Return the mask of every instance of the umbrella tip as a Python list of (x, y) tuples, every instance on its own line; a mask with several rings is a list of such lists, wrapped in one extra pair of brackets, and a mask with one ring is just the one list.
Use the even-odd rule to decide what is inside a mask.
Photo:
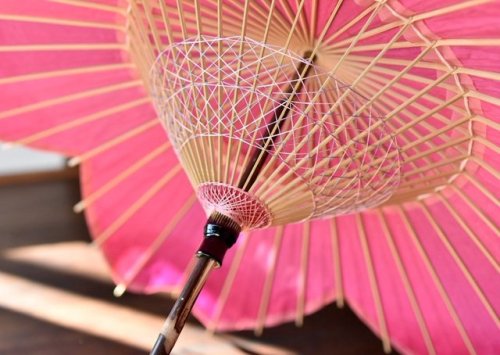
[(85, 204), (83, 200), (79, 202), (73, 206), (73, 209), (74, 213), (80, 213), (84, 210), (85, 206)]
[(74, 167), (80, 164), (81, 160), (79, 157), (74, 157), (70, 159), (69, 159), (67, 163), (68, 166), (70, 167)]
[(392, 348), (391, 347), (390, 342), (388, 342), (384, 341), (383, 344), (383, 349), (385, 354), (388, 354), (392, 352)]
[(255, 328), (254, 331), (255, 336), (260, 336), (258, 337), (262, 336), (263, 332), (263, 327), (261, 326), (259, 326)]
[(336, 304), (338, 308), (342, 308), (344, 307), (344, 303), (343, 299), (340, 299), (340, 298), (336, 300)]
[(125, 293), (126, 289), (126, 285), (124, 284), (119, 284), (114, 288), (113, 292), (113, 295), (118, 298), (119, 297), (120, 297)]

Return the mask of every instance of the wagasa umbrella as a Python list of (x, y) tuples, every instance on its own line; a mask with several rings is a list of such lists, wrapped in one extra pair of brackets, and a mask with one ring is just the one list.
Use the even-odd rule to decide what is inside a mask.
[[(102, 246), (120, 290), (144, 291), (177, 290), (195, 266), (188, 253), (201, 242), (193, 235), (203, 230), (207, 212), (219, 211), (245, 230), (219, 270), (212, 274), (193, 312), (209, 329), (261, 328), (294, 319), (301, 324), (303, 316), (330, 302), (347, 302), (382, 339), (387, 350), (392, 342), (401, 351), (411, 353), (494, 353), (498, 348), (498, 198), (499, 26), (500, 4), (495, 1), (348, 1), (340, 2), (318, 1), (115, 1), (93, 2), (62, 0), (0, 3), (0, 83), (1, 87), (0, 138), (15, 143), (59, 151), (73, 157), (71, 164), (80, 164), (84, 198), (74, 209), (85, 212), (96, 243)], [(171, 142), (166, 138), (158, 116), (166, 126)]]

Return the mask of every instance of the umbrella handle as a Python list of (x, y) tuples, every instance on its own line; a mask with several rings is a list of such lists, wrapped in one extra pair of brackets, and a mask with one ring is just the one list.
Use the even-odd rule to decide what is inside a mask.
[(205, 283), (211, 270), (221, 265), (226, 252), (236, 241), (241, 229), (231, 218), (214, 211), (210, 216), (204, 229), (204, 239), (200, 246), (196, 255), (198, 259), (194, 268), (189, 278), (171, 311), (162, 328), (150, 355), (165, 355), (170, 353), (180, 334), (195, 302)]
[(194, 268), (187, 282), (164, 324), (153, 348), (150, 355), (165, 355), (170, 353), (178, 338), (197, 298), (206, 281), (211, 270), (218, 265), (217, 261), (209, 256), (201, 253), (197, 254), (198, 259)]

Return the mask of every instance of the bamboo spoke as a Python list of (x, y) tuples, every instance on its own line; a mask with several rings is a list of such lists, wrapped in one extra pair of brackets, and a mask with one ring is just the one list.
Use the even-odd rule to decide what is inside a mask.
[(373, 301), (374, 301), (378, 322), (384, 350), (388, 354), (391, 350), (391, 344), (384, 312), (384, 310), (375, 269), (370, 251), (370, 248), (363, 223), (361, 213), (356, 213), (356, 223), (358, 232), (367, 269)]
[(255, 328), (255, 332), (257, 335), (261, 335), (264, 327), (269, 304), (276, 271), (279, 256), (280, 252), (284, 228), (283, 226), (279, 226), (276, 230), (274, 237), (274, 243), (272, 247), (272, 255), (270, 269), (267, 270), (267, 272), (261, 298), (259, 308), (257, 320)]
[(161, 178), (142, 195), (135, 201), (131, 205), (127, 207), (125, 211), (115, 220), (101, 233), (100, 233), (95, 237), (94, 242), (98, 245), (102, 245), (107, 240), (122, 226), (151, 199), (171, 180), (180, 172), (182, 171), (182, 167), (179, 165), (169, 170), (170, 171)]
[(419, 201), (419, 205), (421, 206), (425, 216), (432, 226), (441, 241), (445, 246), (448, 252), (452, 257), (463, 274), (469, 285), (473, 290), (487, 312), (495, 323), (498, 329), (500, 326), (500, 321), (497, 314), (484, 293), (458, 253), (435, 219), (425, 203)]
[(392, 256), (395, 262), (404, 287), (421, 333), (425, 343), (427, 350), (429, 354), (436, 354), (436, 351), (426, 323), (413, 286), (409, 277), (397, 246), (394, 240), (394, 238), (388, 226), (384, 213), (381, 209), (376, 209), (376, 212), (379, 218), (383, 230), (383, 234), (389, 247)]
[(427, 253), (417, 235), (408, 218), (407, 213), (402, 207), (398, 207), (398, 211), (402, 221), (403, 222), (414, 245), (426, 267), (427, 270), (434, 283), (439, 294), (446, 307), (448, 312), (452, 319), (469, 353), (476, 354), (475, 349), (454, 306), (444, 286)]

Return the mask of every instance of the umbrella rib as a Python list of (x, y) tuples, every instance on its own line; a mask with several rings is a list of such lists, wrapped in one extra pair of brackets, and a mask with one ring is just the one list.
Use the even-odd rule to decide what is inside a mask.
[(52, 2), (58, 3), (65, 4), (77, 7), (89, 8), (92, 9), (105, 11), (109, 12), (113, 12), (124, 15), (126, 14), (126, 9), (121, 7), (115, 6), (96, 3), (86, 1), (76, 0), (49, 0)]
[[(202, 144), (202, 148), (205, 165), (203, 175), (208, 175), (209, 181), (215, 181), (215, 170), (214, 157), (213, 155), (212, 139), (208, 138), (208, 159), (206, 153), (205, 144)], [(179, 0), (176, 1), (177, 7), (177, 16), (181, 24), (181, 29), (182, 35), (186, 40), (187, 36), (187, 30), (184, 21), (184, 8)], [(206, 79), (207, 69), (205, 63), (205, 58), (203, 54), (202, 42), (199, 40), (198, 45), (201, 58), (201, 64), (200, 68), (202, 77), (202, 83), (207, 83)], [(199, 5), (198, 0), (195, 0), (195, 15), (197, 35), (200, 40), (202, 37), (202, 26), (199, 13)], [(206, 85), (202, 85), (203, 92), (205, 116), (208, 116), (208, 108), (209, 98)], [(211, 126), (209, 123), (206, 128), (207, 128), (209, 137), (211, 134)], [(190, 59), (187, 63), (190, 73), (192, 69)], [(190, 79), (193, 86), (196, 85), (191, 75)], [(187, 46), (185, 43), (184, 48), (187, 53)], [(200, 117), (201, 111), (198, 111), (198, 117)]]
[[(435, 47), (454, 46), (500, 46), (500, 39), (477, 39), (457, 38), (455, 39), (439, 39), (435, 41)], [(395, 42), (392, 46), (392, 49), (400, 49), (413, 48), (418, 47), (427, 46), (427, 42), (416, 42), (403, 41), (399, 42)], [(385, 43), (379, 43), (375, 44), (357, 46), (351, 49), (352, 52), (365, 52), (381, 50), (385, 47)], [(325, 54), (330, 55), (337, 54), (344, 54), (345, 48), (340, 48), (333, 50), (325, 50)]]
[(114, 43), (77, 43), (63, 44), (45, 44), (7, 45), (0, 46), (0, 52), (25, 52), (48, 51), (83, 51), (104, 50), (106, 51), (115, 50), (119, 51), (128, 49), (125, 44), (113, 42)]
[(276, 232), (274, 236), (274, 243), (272, 249), (272, 263), (271, 268), (267, 273), (263, 289), (258, 312), (258, 316), (254, 330), (256, 335), (261, 335), (265, 324), (271, 293), (277, 266), (283, 234), (284, 228), (283, 226), (279, 226), (276, 228)]
[(470, 197), (465, 194), (461, 189), (452, 184), (450, 186), (466, 203), (487, 226), (492, 230), (494, 234), (498, 236), (500, 235), (500, 231), (499, 230), (495, 224), (489, 217), (484, 214), (484, 212), (477, 207), (470, 198)]
[[(87, 208), (99, 198), (130, 176), (155, 158), (161, 154), (165, 153), (171, 147), (171, 143), (165, 143), (152, 150), (147, 154), (123, 171), (115, 176), (103, 185), (98, 189), (88, 195), (82, 200), (73, 207), (74, 211), (78, 213), (83, 211), (84, 208)], [(171, 168), (174, 169), (178, 168), (181, 164), (177, 164)]]
[(0, 85), (11, 84), (17, 83), (25, 81), (31, 81), (43, 79), (47, 79), (65, 76), (69, 76), (81, 74), (95, 73), (103, 71), (110, 71), (126, 69), (130, 69), (134, 67), (134, 64), (130, 63), (115, 63), (117, 64), (112, 64), (89, 66), (84, 66), (75, 68), (41, 72), (20, 75), (0, 78)]
[[(299, 20), (300, 14), (303, 10), (305, 0), (301, 0), (297, 8), (297, 12), (294, 19), (284, 45), (282, 48), (281, 55), (278, 67), (282, 66), (287, 52), (289, 48), (295, 29)], [(258, 155), (254, 164), (248, 175), (248, 178), (254, 176), (255, 170), (260, 164), (261, 160), (266, 156), (267, 146), (269, 140), (267, 140), (265, 145)], [(298, 80), (293, 86), (292, 92), (283, 104), (290, 105), (293, 98), (297, 93), (297, 90), (303, 81)], [(263, 107), (268, 108), (272, 103), (271, 95), (273, 87), (271, 85), (265, 95), (266, 99), (264, 100)], [(274, 154), (258, 173), (264, 177), (268, 167), (272, 165)], [(242, 166), (247, 166), (252, 153), (252, 149), (249, 149), (246, 155)], [(255, 129), (250, 145), (254, 146), (259, 133), (259, 131)], [(244, 181), (239, 181), (243, 190), (247, 189), (249, 182), (249, 178)], [(306, 65), (300, 74), (300, 79), (307, 72), (310, 67)], [(273, 77), (273, 82), (277, 81), (280, 71), (276, 71)], [(287, 111), (283, 110), (277, 119), (278, 121), (282, 119), (284, 114)], [(270, 133), (272, 135), (276, 133), (275, 131), (279, 127), (275, 125)], [(265, 117), (265, 115), (260, 115), (258, 124), (260, 124)], [(254, 85), (257, 83), (254, 80)]]
[(146, 265), (155, 255), (164, 242), (165, 242), (179, 222), (183, 219), (193, 206), (197, 199), (196, 195), (192, 194), (170, 220), (160, 233), (148, 247), (146, 251), (141, 256), (131, 267), (123, 281), (117, 287), (124, 290), (131, 284)]
[[(330, 75), (334, 75), (340, 65), (350, 52), (350, 51), (355, 45), (360, 36), (366, 29), (373, 20), (380, 9), (381, 5), (379, 4), (376, 9), (371, 15), (349, 47), (345, 51), (337, 62), (334, 68), (329, 71)], [(330, 136), (316, 148), (316, 150), (322, 146), (325, 146), (333, 137), (338, 135), (348, 124), (351, 124), (355, 117), (356, 112), (346, 120), (335, 130), (334, 134)], [(294, 150), (280, 167), (272, 172), (268, 181), (272, 181), (279, 172), (288, 162), (291, 156), (301, 149), (306, 142), (306, 136), (296, 146)], [(345, 91), (338, 99), (336, 103), (321, 118), (318, 122), (321, 124), (327, 120), (329, 115), (340, 105), (349, 93), (349, 91)], [(375, 57), (378, 59), (389, 49), (397, 38), (402, 35), (406, 26), (406, 24), (387, 44), (386, 42), (384, 49)], [(309, 111), (309, 107), (316, 102), (320, 94), (316, 94), (309, 106), (299, 117), (297, 124), (300, 124)], [(352, 89), (360, 81), (365, 73), (369, 70), (371, 66), (375, 64), (377, 60), (374, 60), (356, 79), (351, 85)], [(272, 157), (266, 167), (265, 166), (261, 174), (265, 174), (275, 159), (280, 149), (278, 149)], [(292, 131), (286, 136), (288, 137), (283, 138), (282, 143), (286, 143), (290, 138)], [(316, 125), (313, 129), (312, 127), (310, 134), (314, 134), (320, 125)], [(328, 76), (324, 82), (321, 89), (326, 86), (329, 81), (330, 76)], [(268, 183), (265, 181), (256, 193), (263, 189)], [(379, 121), (373, 125), (373, 129), (377, 127), (384, 121)], [(292, 169), (283, 175), (288, 176), (292, 174)], [(366, 134), (357, 135), (358, 138)], [(303, 164), (306, 160), (302, 158), (302, 162)], [(282, 144), (280, 148), (284, 145)]]
[(310, 244), (310, 220), (303, 222), (302, 246), (301, 251), (300, 271), (297, 303), (297, 310), (295, 322), (296, 326), (302, 326), (304, 321), (305, 308), (306, 298), (306, 294), (308, 279), (308, 271), (310, 252), (309, 254)]
[[(476, 6), (482, 3), (486, 3), (492, 0), (470, 0), (468, 1), (463, 1), (460, 3), (443, 7), (438, 9), (420, 13), (412, 15), (412, 22), (415, 22), (450, 13), (465, 9), (466, 8)], [(366, 32), (361, 39), (365, 39), (379, 34), (384, 31), (386, 31), (401, 25), (401, 21), (404, 17), (399, 14), (395, 11), (389, 6), (385, 5), (393, 14), (397, 14), (400, 20), (385, 24), (383, 24), (371, 30)], [(349, 43), (354, 36), (353, 36), (335, 43), (340, 45)], [(338, 36), (334, 36), (325, 43), (329, 47), (333, 47), (329, 43)], [(341, 29), (343, 34), (345, 30)], [(351, 24), (348, 28), (352, 27)]]
[(406, 212), (402, 206), (396, 206), (403, 223), (408, 231), (411, 238), (435, 285), (457, 329), (469, 353), (476, 354), (476, 351), (453, 304), (441, 280), (428, 255), (409, 220)]
[(68, 26), (77, 27), (94, 28), (99, 29), (114, 30), (124, 32), (126, 28), (122, 25), (109, 23), (104, 23), (91, 21), (75, 20), (57, 18), (40, 16), (19, 15), (9, 14), (0, 14), (0, 20), (13, 21), (24, 22), (41, 23), (46, 24)]
[(488, 103), (498, 106), (500, 106), (500, 98), (491, 96), (474, 90), (469, 90), (466, 94), (467, 97), (470, 97), (475, 98)]
[[(240, 36), (243, 40), (240, 42), (238, 50), (238, 57), (242, 57), (244, 40), (246, 36), (249, 4), (249, 0), (245, 0), (245, 3), (243, 11), (243, 18), (244, 20), (241, 26), (241, 31)], [(229, 136), (233, 137), (235, 117), (236, 110), (234, 108), (236, 107), (236, 103), (239, 102), (239, 90), (235, 90), (233, 94), (233, 99), (230, 105), (231, 115), (229, 121), (230, 127)], [(234, 158), (233, 151), (233, 141), (231, 138), (228, 143), (228, 147), (226, 149), (226, 154), (225, 161), (227, 162)], [(235, 85), (237, 88), (240, 84), (241, 78), (241, 67), (242, 61), (237, 60), (236, 75), (236, 81)], [(229, 176), (230, 164), (226, 164), (224, 175), (224, 181), (229, 181)], [(239, 156), (239, 152), (241, 148), (241, 140), (237, 149), (238, 160)], [(258, 65), (257, 73), (255, 76), (256, 79), (260, 70), (260, 62), (259, 60)], [(260, 58), (261, 56), (262, 58), (263, 48), (262, 46)], [(236, 171), (237, 161), (234, 166)], [(268, 30), (268, 26), (266, 26), (266, 33)], [(230, 179), (233, 181), (233, 178)], [(233, 174), (234, 177), (234, 171)]]
[[(193, 150), (190, 145), (187, 150), (188, 158), (191, 166), (191, 168), (193, 164), (198, 167), (202, 167), (202, 164), (206, 164), (206, 159), (202, 160), (200, 156), (200, 151), (202, 151), (205, 158), (206, 155), (204, 145), (202, 145), (202, 149), (199, 148), (197, 139), (194, 144), (196, 145), (195, 154), (193, 154)], [(174, 40), (171, 25), (167, 15), (168, 11), (166, 5), (164, 1), (159, 1), (164, 25), (167, 33), (168, 41), (170, 44), (174, 44)], [(192, 169), (193, 172), (195, 172), (195, 177), (199, 182), (200, 180), (198, 169)], [(185, 102), (186, 100), (186, 95), (183, 90), (181, 94)], [(196, 130), (201, 122), (199, 119), (197, 125), (195, 129)]]
[[(150, 32), (149, 30), (148, 32), (152, 34), (153, 40), (158, 54), (162, 53), (162, 43), (158, 30), (157, 24), (153, 17), (152, 18), (152, 13), (151, 9), (147, 0), (141, 0), (142, 5), (144, 11), (141, 12), (146, 15), (145, 16), (149, 25)], [(135, 1), (131, 2), (135, 4)], [(143, 21), (142, 24), (144, 25)], [(151, 46), (150, 47), (152, 50)]]
[(160, 179), (135, 201), (116, 219), (101, 233), (97, 234), (94, 240), (94, 244), (101, 245), (107, 240), (141, 208), (167, 183), (173, 178), (180, 172), (183, 170), (180, 164), (168, 170), (170, 171)]
[(500, 328), (500, 321), (495, 311), (480, 286), (479, 286), (462, 259), (447, 237), (430, 212), (427, 204), (421, 201), (417, 202), (421, 206), (425, 216), (432, 226), (439, 238), (446, 248), (465, 277), (471, 288), (473, 289), (483, 306), (494, 322), (497, 328)]
[(500, 179), (500, 174), (497, 169), (493, 167), (487, 162), (478, 158), (475, 156), (471, 156), (470, 159), (470, 161), (472, 161), (479, 165), (480, 167), (484, 169), (495, 178), (498, 180)]
[(207, 327), (213, 332), (216, 330), (219, 324), (222, 313), (229, 297), (230, 292), (232, 288), (241, 264), (244, 255), (249, 243), (250, 235), (249, 233), (244, 236), (243, 240), (240, 245), (238, 245), (234, 258), (231, 263), (231, 265), (227, 275), (224, 280), (222, 288), (217, 300), (212, 323)]
[[(144, 18), (145, 8), (142, 12), (138, 10), (136, 0), (130, 2), (130, 14), (127, 18), (127, 28), (135, 28), (138, 32), (140, 38), (139, 42), (138, 40), (133, 41), (129, 38), (128, 42), (130, 45), (133, 43), (137, 46), (139, 46), (139, 51), (143, 56), (146, 52), (149, 57), (149, 60), (147, 66), (148, 71), (156, 57), (153, 48), (150, 38), (150, 31), (146, 29), (146, 24), (149, 20)], [(153, 38), (153, 42), (157, 40), (152, 33)], [(147, 13), (145, 16), (147, 17)]]
[(150, 97), (145, 97), (123, 104), (114, 106), (110, 108), (102, 110), (92, 114), (78, 118), (56, 126), (51, 127), (47, 129), (38, 131), (37, 133), (20, 139), (14, 142), (14, 144), (19, 144), (26, 145), (42, 139), (74, 128), (87, 123), (108, 118), (112, 115), (121, 112), (143, 105), (150, 102)]
[(448, 202), (441, 191), (437, 193), (440, 199), (454, 218), (459, 224), (476, 246), (481, 252), (495, 270), (500, 274), (500, 267), (498, 263), (495, 258), (484, 245), (482, 241), (478, 237), (459, 214), (454, 206)]
[(385, 318), (384, 309), (379, 289), (379, 287), (373, 262), (365, 230), (363, 224), (362, 218), (360, 213), (356, 213), (356, 223), (360, 238), (364, 258), (366, 264), (372, 297), (375, 304), (377, 317), (383, 344), (384, 351), (387, 353), (391, 352), (391, 347), (390, 338)]
[(500, 146), (492, 142), (485, 139), (484, 137), (478, 135), (473, 137), (473, 141), (478, 143), (491, 150), (497, 154), (500, 154)]
[(148, 120), (144, 123), (117, 136), (103, 144), (101, 144), (74, 157), (69, 160), (68, 163), (69, 166), (75, 166), (108, 150), (119, 144), (124, 142), (152, 128), (156, 127), (160, 125), (160, 121), (156, 118)]
[(305, 13), (302, 10), (302, 6), (299, 5), (299, 0), (295, 0), (298, 8), (300, 6), (301, 10), (296, 13), (294, 18), (293, 9), (292, 11), (290, 4), (286, 1), (281, 1), (282, 7), (289, 21), (294, 22), (298, 19), (296, 28), (298, 30), (295, 32), (297, 36), (297, 40), (304, 43), (307, 43), (307, 36), (304, 23), (304, 17)]
[[(297, 17), (302, 10), (302, 6), (304, 5), (304, 0), (299, 4), (297, 12), (298, 12), (292, 25), (289, 36), (287, 38), (285, 46), (285, 50), (287, 50), (291, 40), (291, 35), (296, 25), (297, 21)], [(315, 58), (314, 57), (319, 48), (321, 42), (327, 32), (327, 28), (325, 27), (311, 53), (309, 59)], [(327, 25), (329, 26), (333, 21), (336, 17), (339, 9), (343, 2), (343, 0), (338, 2), (335, 8), (328, 18)], [(271, 166), (274, 156), (273, 156), (268, 163), (263, 169), (264, 170), (259, 173), (264, 176), (268, 166)], [(246, 155), (242, 166), (246, 166), (250, 154), (250, 150)], [(255, 140), (257, 135), (256, 131), (254, 135), (253, 134), (251, 145), (254, 145)], [(315, 95), (312, 102), (316, 102), (320, 95)], [(298, 125), (300, 125), (305, 115), (301, 115)], [(269, 99), (267, 99), (264, 104), (264, 107), (268, 107)], [(294, 95), (297, 87), (297, 83), (293, 90), (291, 97)], [(290, 137), (290, 133), (289, 133), (283, 142), (286, 142)], [(282, 55), (279, 65), (283, 63), (284, 56)], [(255, 79), (253, 85), (255, 90), (256, 81)], [(258, 195), (260, 189), (254, 193)], [(273, 0), (272, 5), (274, 11), (274, 0)], [(272, 80), (275, 81), (277, 73)], [(287, 101), (287, 105), (290, 104), (289, 99)], [(277, 155), (280, 149), (274, 153)], [(248, 114), (245, 118), (245, 122), (248, 116)], [(305, 71), (301, 73), (301, 77)], [(266, 185), (265, 181), (262, 185)], [(268, 20), (269, 22), (271, 17), (269, 17)], [(261, 156), (258, 158), (262, 158), (262, 154)], [(270, 96), (268, 93), (268, 98)], [(267, 29), (266, 34), (267, 36)]]
[(331, 218), (330, 224), (332, 248), (332, 257), (334, 266), (335, 282), (335, 296), (337, 307), (342, 308), (344, 305), (344, 295), (342, 275), (342, 266), (340, 250), (340, 243), (338, 235), (337, 225), (336, 218)]
[(436, 351), (420, 306), (410, 279), (396, 243), (387, 223), (384, 213), (381, 209), (376, 209), (376, 212), (381, 223), (383, 234), (389, 247), (392, 256), (397, 266), (398, 272), (402, 279), (405, 291), (409, 299), (412, 310), (415, 316), (425, 344), (429, 354), (436, 354)]
[[(333, 33), (333, 34), (324, 41), (323, 40), (324, 45), (328, 45), (329, 42), (331, 42), (342, 34), (348, 30), (353, 26), (358, 23), (366, 16), (371, 12), (375, 12), (381, 5), (381, 4), (377, 2), (373, 2), (370, 6), (365, 9), (360, 13), (353, 19)], [(354, 37), (352, 38), (356, 37), (358, 36), (352, 36)], [(326, 33), (326, 29), (325, 27), (325, 31)], [(359, 38), (362, 39), (362, 37)]]
[(475, 176), (470, 174), (466, 169), (463, 173), (464, 176), (478, 189), (494, 204), (498, 204), (498, 199), (493, 195), (491, 191), (490, 191), (484, 186), (483, 186)]
[[(87, 90), (64, 96), (50, 99), (42, 101), (32, 104), (4, 111), (0, 115), (0, 120), (16, 115), (27, 113), (33, 111), (55, 105), (67, 103), (68, 102), (100, 95), (133, 87), (142, 85), (142, 80), (134, 80), (132, 81), (127, 81), (122, 83), (105, 86), (95, 89)], [(149, 98), (145, 98), (142, 100), (150, 100)]]

